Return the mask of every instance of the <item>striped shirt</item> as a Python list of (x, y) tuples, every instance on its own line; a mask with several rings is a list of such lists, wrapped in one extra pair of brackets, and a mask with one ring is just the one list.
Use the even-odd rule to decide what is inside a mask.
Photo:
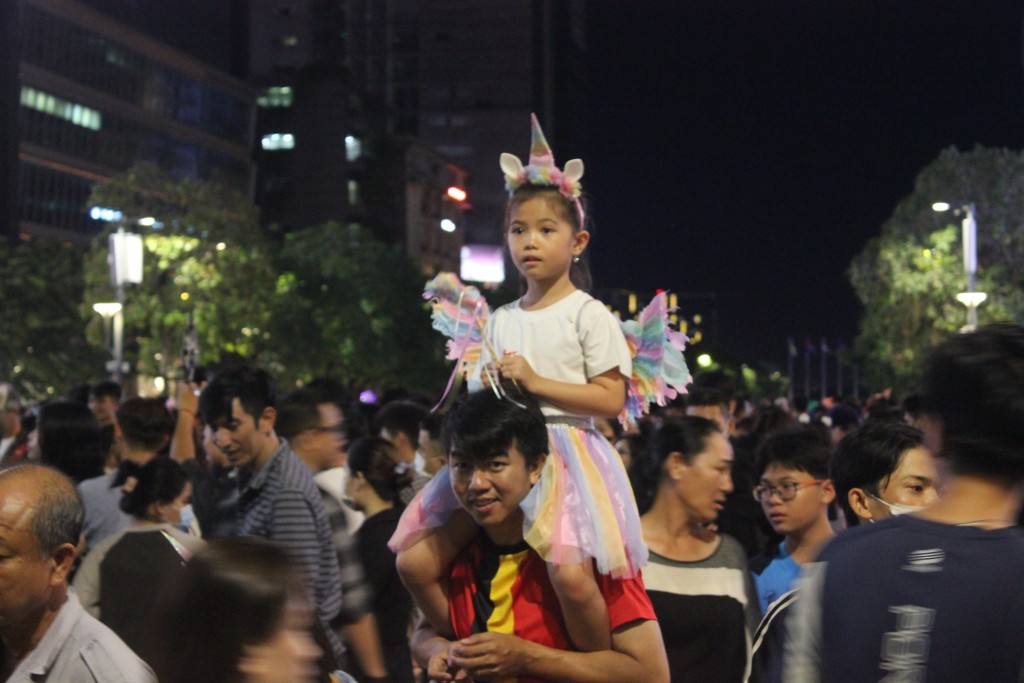
[(322, 621), (327, 625), (341, 610), (341, 579), (336, 551), (333, 544), (331, 527), (317, 487), (308, 468), (289, 447), (285, 439), (280, 439), (280, 445), (265, 465), (254, 473), (240, 472), (240, 492), (238, 504), (238, 534), (259, 536), (279, 543), (290, 551), (305, 579), (313, 602)]

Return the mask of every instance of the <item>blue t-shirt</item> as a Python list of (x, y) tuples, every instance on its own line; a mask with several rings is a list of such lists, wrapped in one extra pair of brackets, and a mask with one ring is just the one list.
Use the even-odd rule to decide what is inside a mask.
[(776, 600), (791, 589), (802, 568), (791, 557), (786, 550), (784, 540), (777, 547), (762, 554), (753, 559), (750, 564), (757, 592), (762, 614), (766, 614), (770, 605)]

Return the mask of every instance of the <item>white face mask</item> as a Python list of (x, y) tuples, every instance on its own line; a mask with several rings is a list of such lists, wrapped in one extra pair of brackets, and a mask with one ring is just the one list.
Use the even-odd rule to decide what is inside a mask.
[(927, 506), (917, 506), (894, 503), (890, 503), (868, 492), (869, 496), (889, 509), (891, 514), (895, 516), (917, 512), (924, 509)]
[(418, 448), (415, 452), (413, 466), (416, 473), (422, 476), (427, 476), (426, 471), (426, 460), (422, 450)]

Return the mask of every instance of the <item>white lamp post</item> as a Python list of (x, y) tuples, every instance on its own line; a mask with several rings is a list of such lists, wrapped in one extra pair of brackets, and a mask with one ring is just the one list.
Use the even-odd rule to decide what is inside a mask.
[[(117, 302), (109, 304), (98, 304), (93, 307), (107, 320), (108, 315), (113, 317), (113, 359), (107, 366), (114, 380), (120, 383), (127, 371), (127, 365), (124, 361), (123, 354), (124, 339), (123, 332), (124, 285), (129, 284), (137, 284), (142, 282), (143, 260), (143, 244), (141, 235), (125, 232), (121, 226), (117, 232), (110, 235), (108, 261), (110, 268), (111, 281), (115, 288)], [(100, 306), (104, 307), (106, 314), (100, 310)]]
[[(977, 326), (977, 308), (987, 297), (986, 293), (976, 291), (977, 249), (977, 229), (975, 204), (972, 202), (961, 205), (958, 211), (964, 211), (965, 216), (962, 222), (962, 232), (964, 263), (964, 269), (967, 281), (967, 290), (956, 295), (957, 300), (966, 306), (968, 313), (967, 325), (962, 331), (973, 331)], [(933, 210), (941, 212), (949, 209), (950, 205), (945, 202), (937, 202), (932, 205)]]

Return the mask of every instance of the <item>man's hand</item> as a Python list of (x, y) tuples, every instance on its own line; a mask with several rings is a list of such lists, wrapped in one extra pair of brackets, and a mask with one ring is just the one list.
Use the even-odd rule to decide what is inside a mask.
[(490, 632), (474, 634), (451, 644), (449, 661), (456, 669), (466, 671), (473, 679), (500, 680), (523, 675), (527, 660), (530, 643), (512, 635)]

